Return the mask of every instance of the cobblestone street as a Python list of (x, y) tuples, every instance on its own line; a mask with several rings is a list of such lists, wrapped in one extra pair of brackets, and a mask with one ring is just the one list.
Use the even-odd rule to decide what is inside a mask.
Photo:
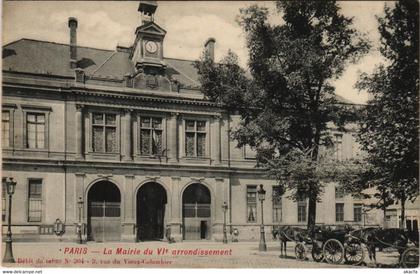
[[(83, 245), (72, 243), (13, 243), (13, 249), (14, 257), (18, 266), (47, 267), (59, 266), (72, 267), (139, 267), (160, 268), (164, 267), (173, 268), (181, 267), (188, 268), (198, 268), (202, 267), (213, 268), (342, 268), (355, 267), (343, 263), (338, 265), (314, 262), (309, 253), (307, 261), (297, 261), (294, 256), (294, 243), (288, 243), (287, 258), (279, 258), (279, 243), (270, 241), (267, 245), (267, 252), (258, 252), (258, 242), (247, 242), (225, 244), (213, 242), (185, 242), (170, 244), (163, 242), (117, 243), (90, 243)], [(387, 253), (377, 252), (378, 263), (382, 263), (382, 267), (393, 267), (398, 262), (397, 253)], [(361, 267), (373, 267), (365, 253), (365, 261), (368, 264)], [(206, 255), (207, 253), (216, 251), (216, 254)], [(218, 252), (223, 253), (221, 256)]]

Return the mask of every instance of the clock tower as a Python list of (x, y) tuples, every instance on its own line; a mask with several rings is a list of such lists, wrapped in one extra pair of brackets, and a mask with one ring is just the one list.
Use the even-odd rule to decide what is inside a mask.
[(163, 60), (163, 41), (166, 34), (166, 31), (154, 22), (154, 14), (157, 8), (157, 4), (156, 1), (140, 1), (138, 10), (141, 14), (142, 20), (142, 25), (137, 28), (135, 32), (136, 38), (132, 48), (131, 57), (137, 71), (142, 72), (146, 74), (161, 75), (163, 74), (166, 68), (166, 64)]

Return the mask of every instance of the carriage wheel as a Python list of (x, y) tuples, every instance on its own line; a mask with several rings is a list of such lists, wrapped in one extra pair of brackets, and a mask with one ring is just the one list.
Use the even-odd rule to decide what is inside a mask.
[(312, 252), (311, 252), (313, 260), (316, 262), (321, 262), (324, 258), (324, 256), (322, 248), (320, 247), (315, 243), (314, 243), (312, 248)]
[(344, 250), (344, 258), (347, 264), (348, 263), (354, 265), (358, 265), (362, 263), (364, 259), (364, 252), (362, 247), (360, 243), (351, 243), (347, 245)]
[(344, 248), (343, 246), (338, 240), (334, 239), (330, 239), (325, 242), (323, 249), (323, 253), (326, 261), (331, 264), (338, 264), (342, 262), (344, 255)]
[(297, 260), (305, 260), (306, 258), (306, 250), (304, 244), (300, 243), (297, 243), (295, 247), (295, 255)]
[(402, 267), (405, 268), (415, 268), (419, 266), (419, 249), (415, 247), (410, 247), (404, 251), (401, 257), (401, 261), (400, 262)]

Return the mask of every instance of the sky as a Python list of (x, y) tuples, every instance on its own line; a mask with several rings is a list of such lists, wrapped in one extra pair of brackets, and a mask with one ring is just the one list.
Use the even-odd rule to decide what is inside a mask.
[[(134, 32), (137, 26), (141, 25), (140, 14), (137, 10), (139, 1), (3, 1), (2, 41), (3, 45), (22, 38), (26, 38), (63, 43), (69, 43), (69, 32), (67, 24), (68, 17), (76, 17), (78, 21), (77, 40), (78, 45), (106, 49), (115, 49), (117, 45), (130, 46), (134, 40)], [(210, 37), (216, 38), (215, 57), (219, 61), (231, 48), (239, 57), (240, 64), (246, 69), (248, 56), (245, 44), (245, 37), (236, 19), (240, 9), (256, 3), (251, 1), (175, 2), (159, 2), (154, 21), (167, 31), (164, 43), (164, 56), (168, 57), (193, 60), (197, 60), (203, 50), (204, 42)], [(370, 73), (379, 63), (384, 61), (378, 51), (379, 42), (378, 25), (375, 15), (382, 15), (385, 3), (381, 1), (346, 1), (339, 3), (343, 14), (350, 17), (354, 17), (354, 27), (367, 35), (373, 46), (371, 51), (356, 64), (349, 65), (341, 77), (332, 84), (336, 87), (336, 93), (355, 103), (364, 103), (367, 99), (367, 93), (357, 91), (354, 86), (361, 72)], [(281, 23), (281, 18), (276, 12), (274, 2), (258, 1), (258, 5), (267, 7), (270, 12), (269, 22), (275, 24)], [(393, 5), (388, 0), (386, 5)]]

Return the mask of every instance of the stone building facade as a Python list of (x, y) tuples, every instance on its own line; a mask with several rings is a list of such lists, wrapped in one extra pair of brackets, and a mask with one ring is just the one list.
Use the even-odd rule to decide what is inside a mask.
[[(239, 149), (228, 133), (238, 125), (240, 117), (226, 114), (218, 105), (205, 99), (200, 89), (193, 61), (168, 58), (164, 55), (163, 46), (166, 31), (153, 21), (156, 4), (142, 2), (139, 8), (144, 20), (136, 30), (133, 46), (108, 50), (77, 46), (77, 19), (69, 17), (70, 44), (22, 39), (3, 46), (2, 144), (3, 160), (3, 177), (13, 177), (18, 183), (13, 199), (12, 230), (16, 238), (36, 240), (58, 240), (52, 230), (57, 219), (66, 226), (62, 239), (77, 240), (76, 228), (78, 223), (84, 223), (84, 236), (88, 240), (101, 241), (127, 241), (164, 240), (168, 228), (174, 240), (221, 240), (224, 220), (222, 205), (226, 202), (228, 206), (227, 214), (228, 236), (235, 227), (239, 232), (239, 240), (258, 240), (261, 210), (256, 194), (257, 188), (261, 183), (267, 192), (264, 208), (264, 220), (267, 236), (275, 224), (306, 225), (307, 201), (292, 202), (284, 196), (280, 199), (272, 199), (277, 183), (266, 178), (264, 171), (255, 167), (255, 153), (247, 147)], [(326, 187), (324, 197), (318, 207), (317, 222), (326, 224), (363, 223), (362, 202), (348, 196), (338, 195), (334, 183)], [(351, 132), (336, 132), (336, 158), (341, 159), (355, 157), (358, 149)], [(205, 45), (210, 55), (214, 56), (215, 39), (209, 39)], [(7, 198), (3, 192), (2, 220), (7, 220)]]

